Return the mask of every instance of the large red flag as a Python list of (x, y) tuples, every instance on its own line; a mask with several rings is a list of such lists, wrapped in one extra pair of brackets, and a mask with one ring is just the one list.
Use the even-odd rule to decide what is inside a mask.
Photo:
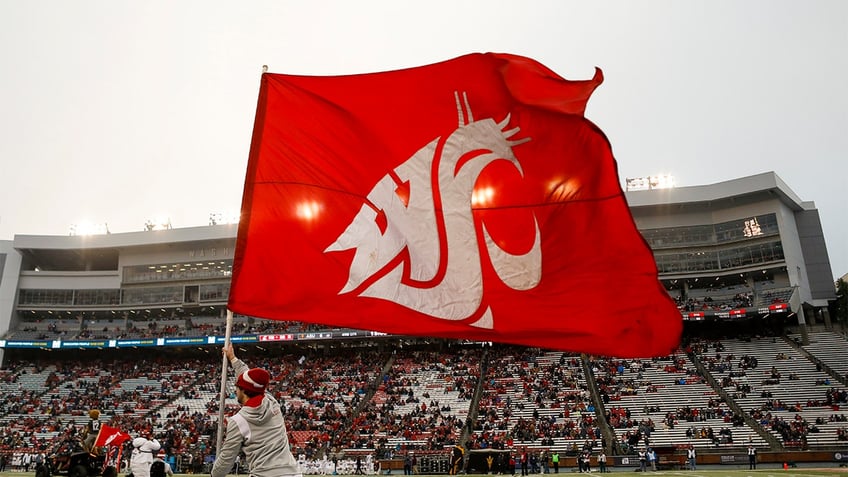
[(473, 54), (432, 65), (382, 73), (329, 77), (263, 74), (246, 178), (229, 301), (231, 311), (251, 316), (318, 323), (401, 334), (504, 342), (625, 357), (665, 355), (677, 347), (682, 324), (681, 315), (659, 282), (653, 255), (636, 228), (622, 192), (608, 138), (582, 114), (593, 90), (603, 81), (600, 70), (588, 81), (568, 81), (534, 60), (510, 54)]

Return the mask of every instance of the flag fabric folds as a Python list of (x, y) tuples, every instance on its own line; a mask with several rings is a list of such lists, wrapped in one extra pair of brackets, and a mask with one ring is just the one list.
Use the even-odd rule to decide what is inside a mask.
[(94, 443), (94, 447), (114, 446), (118, 446), (131, 439), (131, 436), (122, 432), (118, 429), (110, 426), (101, 424), (97, 437)]
[(659, 282), (653, 254), (637, 230), (622, 191), (609, 142), (601, 130), (583, 116), (588, 99), (603, 78), (599, 69), (590, 80), (568, 81), (532, 59), (509, 54), (470, 54), (437, 64), (381, 73), (327, 77), (263, 73), (249, 157), (228, 307), (234, 312), (257, 317), (315, 323), (398, 334), (502, 342), (623, 357), (667, 355), (677, 347), (682, 325), (681, 314)]

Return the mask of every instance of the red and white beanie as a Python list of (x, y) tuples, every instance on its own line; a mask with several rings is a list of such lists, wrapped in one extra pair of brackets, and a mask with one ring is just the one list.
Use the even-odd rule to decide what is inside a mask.
[(259, 368), (251, 368), (238, 376), (236, 386), (244, 390), (256, 393), (264, 393), (267, 386), (270, 380), (270, 375), (266, 370)]

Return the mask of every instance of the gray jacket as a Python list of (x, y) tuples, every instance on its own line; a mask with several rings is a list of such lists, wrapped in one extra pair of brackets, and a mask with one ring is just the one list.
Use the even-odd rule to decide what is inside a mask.
[[(225, 477), (230, 471), (240, 451), (244, 451), (250, 475), (254, 477), (275, 477), (300, 476), (302, 472), (290, 449), (283, 413), (279, 404), (272, 395), (266, 392), (259, 403), (255, 403), (259, 398), (254, 398), (241, 408), (239, 412), (228, 419), (225, 439), (213, 465), (210, 477)], [(237, 376), (248, 370), (248, 366), (238, 358), (231, 363)]]

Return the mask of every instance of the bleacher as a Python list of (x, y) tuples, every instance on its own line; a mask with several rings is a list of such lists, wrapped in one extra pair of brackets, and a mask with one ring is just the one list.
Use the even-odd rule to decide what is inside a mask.
[(50, 320), (32, 321), (22, 321), (16, 329), (11, 329), (6, 335), (5, 339), (22, 340), (40, 340), (69, 339), (78, 335), (81, 329), (79, 321), (74, 319), (48, 319)]
[[(531, 453), (550, 448), (566, 455), (588, 441), (600, 446), (602, 420), (595, 407), (581, 356), (539, 349), (503, 346), (489, 349), (479, 404), (471, 401), (483, 366), (481, 347), (469, 347), (431, 351), (404, 349), (365, 348), (339, 353), (312, 352), (247, 355), (244, 361), (270, 369), (275, 380), (272, 389), (285, 408), (293, 447), (315, 455), (323, 449), (337, 449), (350, 455), (375, 452), (379, 449), (413, 449), (423, 452), (441, 452), (466, 431), (466, 420), (474, 414), (471, 444), (526, 446)], [(194, 430), (179, 431), (191, 450), (213, 434), (218, 411), (220, 359), (216, 352), (206, 358), (111, 361), (59, 362), (41, 366), (22, 363), (0, 371), (0, 425), (45, 445), (60, 436), (67, 424), (83, 426), (90, 408), (100, 409), (105, 422), (115, 422), (133, 431), (149, 425), (157, 432), (185, 426)], [(703, 451), (743, 446), (770, 447), (757, 431), (734, 419), (732, 411), (684, 352), (652, 360), (591, 359), (587, 364), (607, 400), (604, 406), (609, 416), (627, 413), (630, 423), (613, 428), (618, 443), (641, 430), (653, 447), (693, 445)], [(815, 361), (782, 338), (756, 338), (749, 340), (724, 340), (720, 352), (712, 345), (699, 349), (698, 359), (710, 368), (710, 374), (746, 413), (755, 412), (759, 423), (787, 447), (831, 449), (841, 444), (837, 431), (846, 429), (844, 402), (832, 402), (827, 392), (844, 389), (826, 370), (817, 370)], [(845, 337), (831, 332), (815, 332), (804, 349), (839, 374), (845, 372)], [(785, 435), (775, 421), (804, 432), (801, 438)], [(757, 360), (757, 368), (741, 369), (742, 356)], [(229, 413), (239, 406), (230, 394), (224, 403)], [(702, 434), (711, 428), (713, 439)], [(640, 439), (630, 451), (644, 444)]]
[(399, 423), (403, 425), (382, 425), (368, 428), (369, 439), (374, 442), (382, 442), (387, 448), (426, 450), (443, 447), (457, 441), (468, 416), (473, 388), (479, 375), (480, 355), (479, 350), (465, 350), (424, 351), (398, 350), (390, 368), (376, 388), (373, 396), (362, 411), (367, 415), (374, 417), (382, 423)]
[(579, 355), (529, 348), (516, 348), (502, 354), (491, 356), (487, 366), (488, 372), (483, 385), (483, 393), (479, 406), (477, 423), (474, 428), (474, 437), (476, 441), (486, 440), (488, 446), (503, 445), (505, 441), (512, 440), (513, 445), (525, 447), (531, 452), (549, 449), (567, 453), (587, 442), (596, 447), (600, 445), (601, 433), (597, 425), (597, 414), (590, 398), (590, 393)]
[[(647, 437), (650, 446), (661, 447), (691, 445), (699, 449), (730, 447), (751, 441), (757, 445), (766, 445), (761, 437), (749, 426), (734, 426), (731, 420), (732, 412), (727, 405), (697, 372), (694, 364), (685, 353), (679, 352), (667, 358), (651, 360), (629, 360), (629, 365), (622, 367), (623, 373), (620, 379), (631, 380), (634, 384), (629, 391), (617, 394), (607, 406), (628, 409), (633, 426), (616, 429), (619, 440), (631, 447), (646, 447), (643, 440), (629, 440), (627, 433)], [(710, 430), (713, 438), (706, 437)]]
[(755, 306), (760, 307), (767, 306), (776, 303), (789, 303), (795, 290), (786, 281), (770, 281), (754, 282), (754, 292), (756, 299)]
[[(724, 350), (721, 354), (732, 357), (733, 369), (713, 373), (719, 382), (725, 376), (732, 380), (732, 384), (724, 389), (736, 395), (735, 400), (746, 412), (759, 411), (761, 424), (788, 447), (833, 446), (838, 445), (836, 431), (842, 424), (828, 422), (817, 425), (818, 432), (810, 432), (809, 428), (819, 418), (829, 419), (831, 415), (843, 412), (826, 403), (826, 391), (840, 384), (831, 381), (832, 377), (825, 372), (816, 369), (816, 365), (800, 352), (781, 338), (755, 338), (748, 340), (723, 340)], [(757, 367), (746, 369), (743, 376), (729, 376), (732, 371), (740, 372), (738, 362), (743, 355), (757, 359)], [(800, 430), (793, 436), (786, 436), (773, 427), (773, 420), (782, 420), (785, 425)]]
[(746, 285), (732, 285), (724, 287), (690, 289), (687, 294), (689, 298), (694, 311), (705, 309), (724, 310), (752, 306), (753, 297), (755, 293), (753, 288)]
[[(846, 350), (848, 350), (848, 339), (845, 334), (840, 333), (833, 331), (815, 331), (808, 334), (809, 344), (803, 346), (805, 350), (814, 356), (840, 376), (848, 378), (848, 359), (846, 359)], [(800, 334), (795, 333), (788, 336), (791, 339), (801, 344), (802, 338)]]

